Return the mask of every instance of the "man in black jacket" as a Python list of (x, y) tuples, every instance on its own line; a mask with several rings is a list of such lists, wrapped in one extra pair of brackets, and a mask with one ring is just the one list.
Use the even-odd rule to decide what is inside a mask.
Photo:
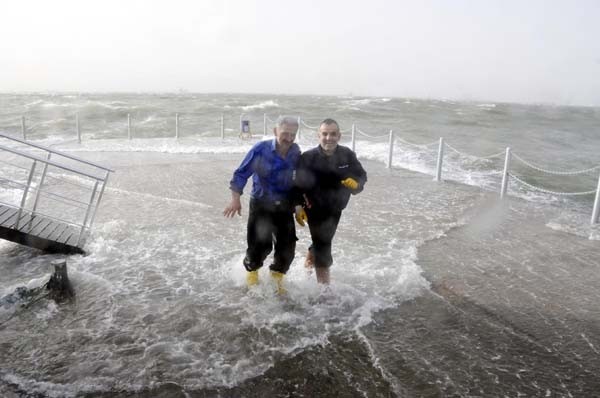
[(319, 146), (304, 152), (301, 156), (296, 173), (295, 184), (297, 191), (296, 196), (304, 198), (304, 206), (296, 206), (295, 212), (297, 222), (304, 227), (304, 221), (308, 221), (312, 242), (307, 255), (307, 266), (316, 268), (317, 282), (324, 284), (330, 284), (329, 269), (333, 261), (331, 253), (332, 242), (343, 210), (346, 206), (351, 194), (356, 194), (362, 191), (367, 179), (367, 174), (353, 151), (347, 147), (338, 145), (341, 135), (339, 126), (334, 119), (326, 119), (320, 124), (318, 134)]

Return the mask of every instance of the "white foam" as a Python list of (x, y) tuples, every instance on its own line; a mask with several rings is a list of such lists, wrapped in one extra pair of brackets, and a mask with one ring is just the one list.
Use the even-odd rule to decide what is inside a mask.
[(237, 138), (227, 138), (223, 140), (213, 137), (200, 137), (196, 139), (186, 139), (162, 138), (122, 140), (118, 139), (110, 140), (102, 140), (84, 141), (80, 144), (59, 148), (73, 152), (152, 152), (182, 154), (211, 153), (246, 153), (257, 140), (263, 139), (262, 135), (251, 140), (245, 140)]
[(14, 206), (20, 206), (20, 202), (22, 198), (23, 194), (23, 189), (18, 189), (8, 188), (2, 183), (0, 193), (0, 202)]
[(157, 118), (155, 115), (151, 115), (142, 120), (138, 122), (137, 123), (142, 126), (144, 125), (149, 124), (157, 120)]
[(164, 197), (146, 193), (136, 192), (115, 188), (107, 188), (106, 191), (115, 193), (123, 195), (128, 195), (136, 197), (135, 200), (150, 199), (158, 201), (163, 201), (168, 203), (172, 203), (178, 206), (186, 206), (199, 207), (207, 209), (211, 209), (215, 207), (214, 206), (200, 202), (174, 198)]
[(362, 99), (350, 99), (342, 102), (350, 106), (350, 109), (353, 109), (352, 107), (356, 107), (357, 108), (353, 108), (359, 110), (358, 106), (370, 105), (368, 104), (380, 102), (383, 103), (390, 102), (392, 98), (366, 98)]
[(60, 103), (48, 102), (44, 101), (41, 106), (45, 108), (56, 108), (54, 107), (61, 108), (69, 108), (73, 105), (69, 103)]
[(274, 108), (278, 108), (279, 106), (276, 101), (271, 100), (267, 100), (259, 103), (245, 106), (241, 106), (242, 111), (250, 111), (258, 109)]
[[(268, 273), (269, 258), (259, 273), (261, 283), (247, 292), (245, 285), (246, 272), (243, 267), (245, 222), (237, 219), (226, 224), (211, 204), (165, 197), (156, 192), (142, 193), (122, 187), (106, 189), (117, 205), (135, 202), (140, 216), (109, 221), (98, 220), (93, 234), (85, 244), (91, 255), (70, 257), (71, 279), (80, 295), (78, 314), (67, 330), (76, 337), (80, 334), (90, 342), (73, 354), (73, 369), (82, 364), (73, 383), (62, 385), (15, 378), (27, 391), (41, 391), (50, 396), (71, 396), (73, 392), (158, 385), (153, 372), (160, 371), (162, 377), (175, 380), (189, 387), (233, 385), (265, 371), (278, 358), (317, 344), (325, 344), (330, 334), (359, 329), (370, 322), (376, 312), (417, 296), (429, 285), (416, 261), (417, 247), (425, 240), (439, 236), (454, 225), (453, 215), (431, 203), (422, 206), (426, 213), (421, 220), (408, 211), (406, 217), (412, 217), (420, 238), (412, 241), (398, 237), (398, 225), (377, 225), (377, 232), (353, 228), (354, 239), (374, 245), (373, 252), (346, 242), (335, 245), (331, 287), (323, 288), (302, 266), (304, 257), (298, 257), (285, 279), (288, 293), (284, 298), (276, 295)], [(167, 139), (101, 140), (85, 141), (80, 145), (63, 144), (66, 151), (79, 152), (245, 153), (255, 141), (207, 137), (181, 140)], [(140, 349), (143, 354), (106, 359), (106, 369), (118, 369), (118, 379), (97, 374), (94, 364), (89, 363), (90, 354), (114, 349), (102, 338), (120, 332), (132, 341), (120, 349)], [(394, 166), (433, 174), (432, 158), (427, 150), (399, 148), (395, 153)], [(387, 143), (358, 141), (358, 156), (387, 162)], [(473, 184), (481, 184), (488, 175), (463, 168), (461, 164), (448, 162), (454, 167), (446, 171)], [(340, 226), (339, 235), (349, 229), (352, 212), (348, 209)], [(386, 208), (371, 216), (386, 219), (392, 213)], [(51, 320), (55, 315), (49, 307), (39, 315)], [(298, 245), (307, 243), (304, 235)], [(52, 355), (51, 350), (39, 354)]]
[(24, 105), (27, 108), (32, 107), (43, 103), (44, 101), (40, 99), (32, 102), (28, 103)]
[(46, 307), (44, 307), (39, 310), (35, 313), (36, 319), (40, 320), (41, 321), (46, 321), (52, 318), (55, 314), (59, 312), (59, 308), (57, 304), (53, 301), (51, 301), (51, 300), (47, 302)]
[(589, 215), (585, 215), (578, 212), (572, 211), (562, 210), (557, 216), (550, 221), (546, 223), (546, 227), (554, 230), (563, 232), (582, 237), (583, 238), (591, 240), (600, 240), (600, 227), (598, 224), (594, 225), (590, 225)]
[[(219, 137), (192, 137), (183, 139), (167, 138), (150, 138), (86, 140), (79, 145), (75, 139), (52, 135), (40, 143), (68, 152), (152, 152), (178, 154), (193, 154), (246, 153), (254, 143), (260, 140), (271, 139), (272, 137), (255, 136), (250, 140), (230, 137), (223, 139)], [(501, 177), (501, 170), (489, 170), (477, 165), (479, 161), (484, 164), (490, 160), (469, 156), (459, 156), (454, 155), (444, 158), (442, 178), (473, 186), (477, 186), (487, 190), (498, 191)], [(436, 148), (430, 147), (408, 146), (396, 141), (392, 166), (430, 175), (435, 175), (437, 155)], [(359, 158), (373, 160), (387, 164), (389, 148), (386, 140), (373, 141), (363, 140), (356, 140), (356, 150)], [(511, 180), (509, 188), (510, 194), (529, 201), (546, 205), (557, 203), (559, 197), (525, 189)], [(303, 151), (318, 144), (314, 136), (303, 134), (298, 141)], [(19, 190), (7, 191), (9, 195), (6, 199), (10, 203), (18, 203)], [(361, 101), (370, 101), (374, 99), (366, 99)]]

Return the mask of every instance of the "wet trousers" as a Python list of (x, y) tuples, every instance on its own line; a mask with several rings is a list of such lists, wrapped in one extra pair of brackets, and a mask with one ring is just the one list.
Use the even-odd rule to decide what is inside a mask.
[(243, 264), (247, 271), (253, 271), (262, 267), (264, 261), (274, 248), (274, 260), (270, 266), (270, 270), (286, 274), (294, 258), (297, 239), (295, 229), (292, 206), (287, 202), (268, 202), (255, 199), (251, 199), (247, 228), (247, 249)]
[(342, 212), (341, 210), (321, 209), (315, 209), (311, 208), (306, 210), (312, 243), (309, 249), (314, 256), (315, 267), (329, 267), (333, 262), (331, 251), (332, 249), (332, 243)]

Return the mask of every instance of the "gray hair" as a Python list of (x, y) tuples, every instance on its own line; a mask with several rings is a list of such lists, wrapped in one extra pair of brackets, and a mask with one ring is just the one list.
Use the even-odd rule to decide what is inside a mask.
[(277, 118), (276, 126), (279, 128), (284, 127), (282, 126), (286, 125), (290, 127), (295, 127), (296, 129), (299, 127), (298, 120), (297, 118), (290, 116), (279, 116), (278, 120)]

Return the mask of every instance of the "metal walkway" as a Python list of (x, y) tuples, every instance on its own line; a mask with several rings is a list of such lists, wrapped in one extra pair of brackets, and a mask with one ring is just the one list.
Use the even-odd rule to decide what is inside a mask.
[(94, 218), (102, 197), (111, 169), (54, 149), (0, 133), (0, 238), (46, 251), (64, 253), (84, 253), (83, 246), (90, 233)]

